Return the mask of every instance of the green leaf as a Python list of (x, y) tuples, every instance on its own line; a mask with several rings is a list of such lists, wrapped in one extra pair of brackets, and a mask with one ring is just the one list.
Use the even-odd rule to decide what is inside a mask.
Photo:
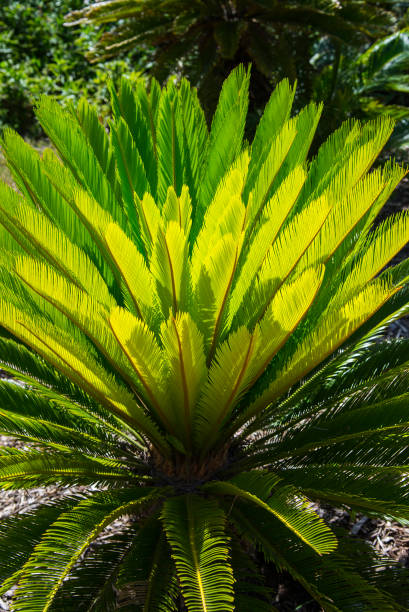
[(151, 518), (143, 524), (134, 539), (131, 547), (120, 567), (117, 586), (123, 594), (120, 604), (125, 605), (129, 597), (130, 606), (138, 604), (138, 610), (145, 612), (177, 612), (176, 600), (178, 591), (174, 566), (166, 539), (158, 520)]
[[(118, 517), (137, 511), (144, 506), (148, 505), (162, 493), (158, 489), (140, 488), (109, 493), (98, 493), (89, 499), (83, 501), (71, 510), (62, 514), (45, 533), (25, 566), (16, 591), (14, 595), (13, 607), (18, 612), (28, 611), (35, 612), (48, 609), (64, 579), (70, 572), (74, 564), (95, 538), (111, 523)], [(47, 573), (40, 573), (43, 566), (47, 566)]]
[(201, 216), (215, 194), (218, 184), (239, 153), (241, 148), (248, 103), (248, 91), (250, 75), (249, 71), (245, 72), (243, 67), (238, 67), (225, 82), (220, 96), (217, 109), (212, 122), (206, 168), (204, 172), (202, 185), (200, 193), (200, 207), (198, 212)]
[(260, 472), (243, 473), (229, 482), (216, 482), (206, 484), (205, 489), (213, 493), (240, 497), (257, 505), (267, 512), (272, 514), (288, 529), (319, 554), (327, 554), (335, 549), (337, 545), (337, 540), (331, 531), (327, 526), (310, 507), (309, 501), (298, 496), (296, 491), (290, 487), (278, 487), (271, 493), (271, 488), (277, 484), (277, 478), (273, 475)]
[(186, 606), (189, 612), (212, 612), (233, 610), (233, 576), (229, 561), (228, 539), (225, 534), (225, 517), (223, 512), (214, 501), (205, 499), (193, 494), (182, 496), (165, 501), (161, 515), (165, 532), (171, 549)]

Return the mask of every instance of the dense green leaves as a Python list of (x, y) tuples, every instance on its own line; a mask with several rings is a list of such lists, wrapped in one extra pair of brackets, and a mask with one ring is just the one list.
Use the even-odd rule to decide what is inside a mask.
[[(396, 55), (401, 51), (400, 44), (390, 45), (388, 37), (393, 36), (404, 20), (405, 6), (396, 0), (385, 3), (377, 0), (340, 2), (333, 0), (306, 0), (290, 1), (254, 0), (227, 2), (215, 1), (147, 0), (107, 0), (90, 2), (81, 10), (74, 11), (67, 16), (67, 24), (81, 26), (80, 32), (90, 25), (97, 26), (100, 35), (98, 40), (88, 54), (94, 61), (149, 48), (152, 56), (148, 71), (161, 82), (176, 73), (188, 77), (199, 89), (199, 93), (209, 115), (216, 109), (217, 89), (228, 75), (232, 67), (240, 62), (253, 65), (253, 85), (251, 91), (251, 120), (248, 130), (253, 134), (261, 110), (267, 100), (271, 87), (285, 77), (299, 84), (298, 97), (302, 104), (308, 102), (312, 92), (317, 93), (317, 98), (334, 104), (336, 112), (347, 106), (347, 114), (357, 107), (364, 96), (356, 90), (349, 96), (349, 83), (336, 77), (346, 68), (354, 81), (367, 81), (374, 90), (379, 79), (373, 70), (361, 70), (366, 61), (364, 50), (382, 36), (386, 37), (379, 45), (396, 48)], [(328, 124), (334, 127), (340, 124), (341, 116), (334, 117), (331, 108), (326, 117), (326, 136), (328, 132)], [(401, 77), (394, 80), (398, 87), (403, 87), (404, 73), (390, 67), (386, 70)], [(380, 96), (374, 96), (372, 104), (375, 108)], [(342, 70), (338, 70), (344, 56)], [(385, 55), (379, 50), (377, 56)], [(355, 61), (361, 54), (362, 60)]]
[(225, 519), (224, 514), (214, 501), (207, 501), (195, 495), (186, 495), (165, 502), (162, 513), (162, 519), (167, 537), (172, 550), (172, 556), (178, 571), (179, 578), (188, 608), (194, 612), (205, 610), (211, 612), (233, 610), (233, 576), (229, 561), (228, 542), (225, 533)]
[(272, 609), (273, 593), (256, 577), (255, 548), (279, 569), (288, 571), (325, 610), (406, 610), (405, 590), (388, 595), (384, 579), (387, 563), (366, 552), (367, 565), (348, 560), (346, 534), (335, 534), (311, 505), (322, 502), (407, 523), (409, 519), (407, 416), (409, 366), (406, 341), (381, 343), (381, 335), (389, 322), (409, 312), (409, 262), (383, 270), (409, 239), (409, 217), (402, 213), (373, 227), (374, 219), (406, 170), (393, 163), (369, 170), (393, 130), (391, 120), (344, 124), (309, 163), (306, 159), (322, 109), (313, 103), (291, 118), (294, 89), (284, 80), (271, 96), (252, 143), (244, 141), (250, 73), (240, 66), (226, 80), (209, 133), (194, 89), (183, 79), (178, 87), (172, 80), (162, 92), (154, 80), (149, 91), (123, 78), (118, 91), (112, 89), (113, 117), (106, 130), (88, 103), (66, 110), (44, 97), (37, 112), (56, 149), (40, 156), (11, 131), (4, 133), (3, 149), (20, 191), (0, 186), (0, 366), (17, 380), (0, 383), (0, 433), (23, 440), (23, 449), (4, 449), (0, 454), (0, 488), (83, 485), (83, 499), (64, 496), (60, 502), (5, 521), (0, 533), (3, 591), (16, 584), (13, 603), (15, 611), (95, 610), (196, 611)]

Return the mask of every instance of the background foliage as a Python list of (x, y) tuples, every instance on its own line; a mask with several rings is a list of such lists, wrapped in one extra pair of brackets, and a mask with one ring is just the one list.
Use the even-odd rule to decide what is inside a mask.
[(107, 110), (107, 82), (109, 75), (115, 80), (123, 72), (131, 73), (144, 58), (139, 50), (134, 50), (127, 57), (102, 64), (91, 65), (85, 57), (86, 50), (93, 45), (96, 36), (92, 27), (84, 27), (80, 34), (64, 26), (64, 17), (67, 12), (84, 6), (83, 0), (10, 0), (0, 3), (0, 127), (9, 126), (28, 136), (37, 137), (42, 134), (40, 126), (35, 120), (32, 108), (35, 100), (43, 93), (54, 95), (65, 103), (76, 99), (84, 94), (93, 99), (102, 114)]
[[(268, 0), (213, 0), (209, 1), (159, 0), (113, 0), (101, 2), (91, 2), (89, 6), (68, 16), (68, 23), (84, 26), (92, 24), (100, 28), (97, 44), (87, 53), (91, 60), (98, 61), (126, 53), (143, 44), (153, 48), (153, 61), (149, 72), (162, 83), (172, 74), (184, 75), (197, 86), (209, 118), (215, 108), (217, 91), (228, 74), (239, 63), (253, 63), (250, 97), (250, 122), (255, 125), (274, 85), (285, 76), (292, 82), (298, 81), (296, 107), (301, 108), (312, 98), (326, 103), (318, 140), (327, 136), (346, 118), (358, 115), (362, 117), (374, 116), (373, 107), (380, 103), (384, 112), (384, 102), (404, 108), (408, 100), (391, 96), (391, 88), (387, 87), (387, 97), (378, 81), (375, 89), (370, 82), (379, 76), (365, 66), (368, 58), (364, 53), (369, 46), (405, 25), (406, 2), (311, 0), (286, 1)], [(403, 77), (408, 61), (407, 48), (398, 50), (396, 42), (390, 41), (380, 54), (377, 47), (373, 53), (382, 67), (399, 51), (402, 57), (397, 69)], [(367, 91), (362, 94), (360, 79), (364, 71)], [(394, 117), (401, 120), (401, 113)]]
[[(88, 0), (12, 0), (0, 6), (0, 127), (11, 126), (26, 136), (37, 138), (43, 134), (32, 110), (33, 104), (42, 93), (55, 95), (66, 104), (84, 95), (98, 106), (100, 114), (104, 116), (108, 110), (107, 81), (111, 76), (116, 83), (121, 74), (132, 74), (143, 71), (147, 76), (154, 76), (163, 84), (171, 74), (187, 76), (199, 89), (199, 94), (209, 117), (214, 109), (216, 93), (227, 74), (240, 62), (253, 63), (248, 131), (250, 137), (273, 86), (283, 77), (298, 81), (296, 107), (300, 108), (311, 99), (325, 102), (324, 114), (315, 140), (318, 144), (347, 117), (371, 118), (378, 114), (387, 114), (400, 121), (389, 148), (407, 146), (408, 129), (407, 68), (409, 64), (408, 33), (396, 31), (407, 25), (407, 2), (380, 2), (376, 0), (339, 2), (324, 0), (301, 0), (297, 2), (213, 0), (209, 2), (176, 0), (164, 2), (160, 0), (92, 2)], [(67, 28), (65, 22), (82, 26)]]

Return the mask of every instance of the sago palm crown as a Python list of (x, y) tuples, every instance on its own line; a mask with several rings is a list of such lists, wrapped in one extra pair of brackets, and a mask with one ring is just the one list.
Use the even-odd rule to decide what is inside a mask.
[(393, 128), (391, 121), (347, 122), (323, 145), (311, 163), (306, 159), (322, 108), (312, 103), (290, 119), (294, 89), (284, 80), (271, 96), (251, 144), (243, 141), (250, 74), (240, 66), (225, 81), (209, 132), (194, 89), (183, 79), (178, 88), (171, 80), (162, 91), (154, 80), (148, 93), (142, 81), (133, 86), (126, 78), (112, 95), (113, 118), (107, 131), (86, 101), (66, 111), (48, 97), (41, 100), (36, 113), (55, 147), (39, 155), (10, 130), (4, 134), (3, 149), (19, 191), (1, 184), (0, 211), (1, 277), (0, 366), (24, 382), (24, 388), (1, 381), (0, 432), (31, 443), (23, 449), (3, 449), (0, 454), (0, 487), (27, 488), (51, 484), (83, 486), (82, 493), (65, 492), (56, 501), (5, 520), (0, 530), (2, 592), (14, 586), (13, 609), (18, 612), (57, 610), (122, 610), (207, 612), (271, 610), (274, 595), (263, 582), (255, 551), (297, 580), (324, 610), (406, 610), (409, 602), (405, 574), (339, 528), (335, 534), (317, 514), (315, 501), (404, 522), (408, 520), (408, 341), (379, 342), (386, 325), (409, 311), (408, 260), (392, 268), (384, 268), (409, 239), (409, 218), (406, 212), (389, 218), (374, 229), (373, 221), (405, 171), (393, 162), (370, 169)]

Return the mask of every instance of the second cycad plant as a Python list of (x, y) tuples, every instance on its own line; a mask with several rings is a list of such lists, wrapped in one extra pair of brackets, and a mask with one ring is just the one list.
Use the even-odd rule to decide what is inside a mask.
[[(322, 109), (312, 104), (290, 119), (294, 90), (284, 80), (272, 94), (251, 145), (243, 141), (248, 101), (249, 73), (238, 67), (225, 82), (209, 134), (197, 96), (186, 81), (160, 89), (154, 81), (148, 94), (142, 82), (132, 85), (126, 78), (112, 95), (114, 117), (107, 133), (86, 101), (66, 112), (47, 97), (40, 102), (37, 115), (55, 147), (40, 156), (12, 132), (5, 133), (3, 149), (21, 193), (1, 185), (0, 232), (1, 256), (0, 365), (27, 383), (26, 389), (0, 382), (0, 431), (34, 443), (34, 448), (0, 452), (0, 486), (17, 488), (56, 483), (89, 485), (81, 499), (69, 493), (37, 510), (8, 519), (0, 532), (2, 591), (15, 585), (13, 610), (115, 610), (119, 593), (129, 592), (129, 610), (242, 611), (271, 609), (271, 593), (258, 576), (253, 550), (292, 574), (325, 610), (407, 610), (407, 590), (397, 588), (396, 601), (391, 594), (400, 572), (357, 541), (354, 556), (345, 531), (334, 534), (317, 513), (311, 501), (347, 506), (367, 515), (409, 520), (407, 484), (407, 342), (378, 343), (385, 326), (408, 311), (407, 262), (382, 270), (409, 239), (409, 217), (402, 212), (373, 228), (373, 221), (405, 171), (394, 163), (368, 171), (394, 127), (390, 121), (344, 124), (322, 147), (310, 164), (305, 161)], [(83, 554), (109, 525), (124, 515), (134, 519), (119, 523), (87, 555)]]

